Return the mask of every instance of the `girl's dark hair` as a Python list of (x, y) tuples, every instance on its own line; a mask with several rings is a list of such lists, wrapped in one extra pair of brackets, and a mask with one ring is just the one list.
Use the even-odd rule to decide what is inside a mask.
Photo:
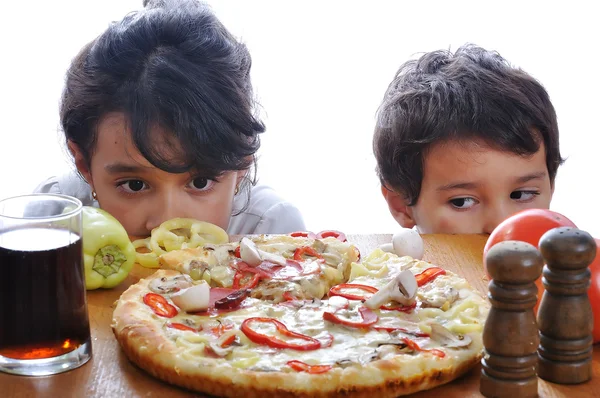
[(547, 166), (550, 180), (553, 184), (559, 165), (563, 162), (559, 148), (559, 133), (555, 111), (546, 91), (540, 83), (523, 71), (513, 67), (497, 53), (472, 45), (464, 45), (453, 54), (449, 51), (437, 51), (425, 54), (417, 60), (408, 61), (400, 67), (385, 94), (384, 99), (379, 109), (373, 142), (374, 153), (377, 161), (377, 172), (383, 186), (403, 194), (410, 205), (415, 205), (419, 197), (423, 176), (424, 157), (431, 145), (451, 140), (464, 141), (480, 139), (494, 148), (525, 156), (533, 154), (539, 150), (541, 142), (545, 144)]
[[(216, 178), (225, 171), (246, 169), (256, 162), (254, 157), (260, 145), (258, 134), (264, 132), (265, 127), (256, 115), (250, 78), (251, 58), (246, 46), (233, 37), (205, 4), (194, 1), (145, 0), (143, 11), (130, 13), (121, 21), (113, 23), (105, 32), (83, 48), (71, 65), (68, 71), (60, 109), (61, 124), (67, 140), (76, 143), (89, 163), (95, 147), (98, 123), (108, 112), (121, 112), (126, 115), (135, 145), (143, 156), (153, 165), (168, 172), (177, 173), (193, 170), (201, 171), (207, 177)], [(172, 140), (162, 140), (150, 137), (150, 129), (156, 127), (175, 138), (178, 144), (176, 148), (169, 146)]]

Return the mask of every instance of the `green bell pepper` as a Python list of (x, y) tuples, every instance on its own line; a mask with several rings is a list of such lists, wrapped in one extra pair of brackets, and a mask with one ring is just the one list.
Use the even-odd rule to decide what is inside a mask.
[(126, 278), (135, 263), (136, 251), (126, 231), (119, 221), (107, 212), (93, 207), (83, 206), (83, 246), (86, 290), (91, 290), (102, 288), (111, 288), (116, 286)]

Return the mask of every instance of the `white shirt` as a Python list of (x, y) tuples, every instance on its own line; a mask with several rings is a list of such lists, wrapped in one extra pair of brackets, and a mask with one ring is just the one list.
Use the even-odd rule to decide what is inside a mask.
[[(287, 233), (306, 230), (303, 218), (298, 208), (283, 199), (270, 187), (260, 184), (252, 187), (249, 201), (244, 211), (236, 215), (231, 216), (227, 231), (228, 235), (269, 234)], [(38, 193), (51, 193), (68, 195), (79, 199), (84, 206), (90, 206), (99, 207), (98, 203), (92, 196), (90, 186), (77, 174), (72, 172), (58, 177), (52, 177), (41, 183), (33, 192)], [(235, 214), (247, 203), (247, 195), (245, 191), (234, 197), (233, 210)]]

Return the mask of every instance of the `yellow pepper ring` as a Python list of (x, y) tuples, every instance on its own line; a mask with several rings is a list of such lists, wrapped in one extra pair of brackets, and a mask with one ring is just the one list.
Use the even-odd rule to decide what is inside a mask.
[(221, 228), (213, 224), (205, 222), (195, 222), (190, 229), (190, 239), (182, 245), (182, 248), (195, 248), (207, 243), (220, 244), (228, 243), (229, 238), (226, 232)]
[[(139, 239), (133, 242), (132, 242), (135, 249), (136, 249), (136, 254), (135, 261), (142, 266), (146, 268), (159, 268), (159, 264), (158, 257), (153, 251), (152, 253), (150, 246), (150, 237), (145, 239)], [(151, 251), (150, 252), (146, 253), (141, 253), (137, 251), (140, 248), (145, 248)]]
[(180, 236), (162, 227), (153, 230), (150, 239), (150, 247), (155, 254), (159, 256), (169, 251), (176, 250), (180, 249), (182, 244), (187, 239), (183, 236)]

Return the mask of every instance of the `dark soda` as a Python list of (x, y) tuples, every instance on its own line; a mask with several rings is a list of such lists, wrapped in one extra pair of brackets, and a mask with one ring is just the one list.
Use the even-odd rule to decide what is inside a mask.
[(82, 249), (82, 241), (79, 236), (67, 230), (48, 228), (22, 228), (3, 232), (0, 236), (0, 355), (8, 358), (19, 359), (39, 359), (53, 357), (71, 352), (89, 340), (90, 334), (86, 301)]

